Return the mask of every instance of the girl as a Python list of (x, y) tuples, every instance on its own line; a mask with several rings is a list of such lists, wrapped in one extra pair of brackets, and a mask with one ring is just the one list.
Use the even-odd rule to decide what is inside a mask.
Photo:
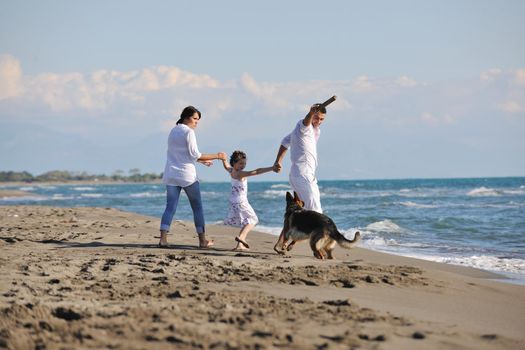
[(246, 237), (249, 232), (258, 222), (257, 216), (248, 201), (247, 194), (248, 189), (247, 182), (247, 177), (266, 173), (272, 171), (277, 172), (277, 166), (256, 169), (251, 171), (244, 171), (247, 162), (247, 158), (244, 152), (235, 150), (230, 158), (230, 164), (228, 164), (225, 155), (222, 159), (225, 170), (230, 173), (232, 185), (230, 199), (230, 203), (228, 216), (224, 220), (224, 225), (240, 226), (241, 230), (238, 237), (235, 238), (237, 244), (234, 250), (248, 250), (249, 246), (246, 241)]

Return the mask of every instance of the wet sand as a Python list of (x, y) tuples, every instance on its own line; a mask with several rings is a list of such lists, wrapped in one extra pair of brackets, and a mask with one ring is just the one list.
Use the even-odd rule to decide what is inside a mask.
[(138, 349), (353, 349), (525, 349), (525, 287), (497, 281), (500, 276), (484, 271), (385, 254), (359, 248), (348, 250), (335, 248), (336, 261), (321, 261), (314, 259), (307, 243), (299, 243), (288, 257), (277, 256), (272, 249), (277, 237), (257, 232), (250, 233), (248, 240), (252, 248), (250, 252), (232, 252), (236, 228), (208, 225), (208, 234), (216, 243), (213, 249), (199, 249), (192, 225), (184, 222), (173, 222), (169, 249), (157, 248), (159, 219), (124, 212), (110, 208), (60, 208), (36, 206), (0, 206), (0, 348), (19, 349), (99, 348)]

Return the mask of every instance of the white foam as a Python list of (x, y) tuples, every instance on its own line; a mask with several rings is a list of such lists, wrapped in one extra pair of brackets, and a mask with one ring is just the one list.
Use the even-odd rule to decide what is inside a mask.
[(73, 199), (76, 197), (72, 196), (65, 196), (62, 194), (54, 194), (52, 198), (52, 200), (66, 200)]
[(275, 236), (279, 236), (281, 232), (282, 228), (283, 227), (276, 227), (260, 225), (257, 225), (254, 230), (270, 234)]
[(396, 233), (404, 232), (405, 230), (396, 224), (392, 221), (388, 219), (386, 219), (381, 221), (375, 222), (366, 226), (365, 229), (366, 230), (377, 232), (381, 232)]
[(25, 196), (21, 197), (0, 197), (0, 200), (7, 202), (16, 202), (35, 201), (44, 201), (48, 199), (47, 197), (41, 196)]
[(525, 195), (525, 189), (524, 189), (520, 187), (520, 189), (512, 190), (504, 190), (503, 192), (504, 194), (517, 195)]
[(286, 194), (287, 191), (283, 190), (265, 190), (262, 195), (265, 198), (285, 198)]
[(93, 187), (74, 187), (73, 190), (78, 191), (94, 191), (97, 190)]
[(417, 203), (409, 201), (405, 201), (407, 202), (396, 202), (399, 203), (399, 204), (407, 207), (422, 208), (434, 208), (438, 207), (434, 205), (422, 204)]
[(24, 191), (34, 191), (36, 188), (32, 186), (27, 186), (29, 187), (20, 187), (19, 190)]
[(275, 189), (283, 188), (285, 189), (289, 189), (289, 190), (291, 189), (290, 185), (282, 184), (275, 184), (270, 187), (270, 188)]
[(152, 192), (142, 192), (138, 193), (133, 193), (129, 195), (130, 197), (137, 198), (151, 198), (164, 197), (165, 195), (164, 193)]
[(468, 196), (496, 196), (500, 195), (500, 193), (494, 189), (491, 188), (481, 187), (470, 191), (470, 192), (467, 193)]
[(103, 197), (103, 194), (99, 193), (83, 193), (82, 192), (81, 197), (90, 198), (99, 198)]
[(411, 254), (407, 256), (449, 264), (467, 266), (497, 272), (508, 272), (512, 273), (525, 274), (525, 260), (514, 258), (506, 258), (487, 255), (477, 255), (461, 257), (449, 257), (415, 254)]

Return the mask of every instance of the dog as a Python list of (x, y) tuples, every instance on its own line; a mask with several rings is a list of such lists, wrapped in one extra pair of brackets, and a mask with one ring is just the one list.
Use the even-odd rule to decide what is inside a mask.
[(341, 247), (349, 249), (354, 246), (360, 238), (360, 232), (356, 232), (353, 240), (346, 239), (338, 230), (333, 220), (326, 215), (313, 211), (303, 209), (304, 204), (295, 192), (293, 198), (290, 192), (286, 192), (286, 211), (284, 215), (284, 223), (283, 228), (274, 249), (279, 254), (284, 254), (292, 249), (296, 242), (309, 239), (311, 248), (314, 256), (319, 259), (335, 259), (332, 252), (337, 242)]

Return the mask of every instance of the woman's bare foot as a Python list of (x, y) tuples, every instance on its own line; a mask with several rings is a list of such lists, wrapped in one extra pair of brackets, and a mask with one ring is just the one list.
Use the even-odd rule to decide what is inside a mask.
[(168, 246), (167, 237), (167, 232), (169, 231), (161, 230), (160, 232), (160, 236), (159, 247), (166, 247)]
[(208, 248), (214, 245), (214, 240), (207, 240), (205, 235), (203, 232), (202, 234), (198, 234), (199, 238), (199, 248)]
[(214, 240), (205, 240), (204, 242), (202, 241), (199, 242), (199, 248), (208, 248), (214, 245)]

